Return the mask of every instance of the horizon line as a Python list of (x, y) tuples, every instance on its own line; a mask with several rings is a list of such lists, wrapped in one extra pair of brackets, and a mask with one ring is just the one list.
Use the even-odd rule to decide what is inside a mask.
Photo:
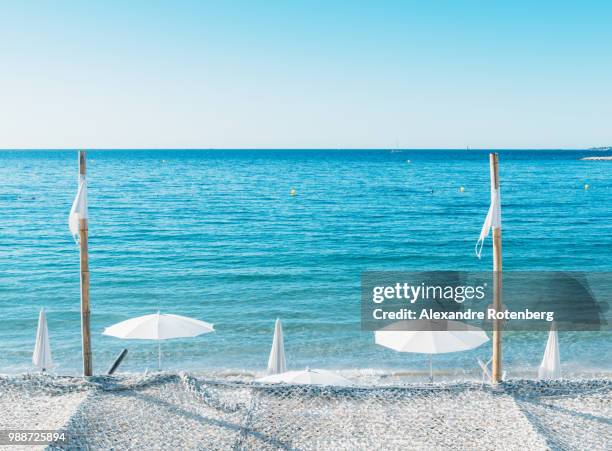
[(589, 150), (612, 150), (612, 146), (570, 147), (166, 147), (82, 147), (55, 147), (45, 148), (41, 147), (23, 148), (0, 148), (0, 151), (74, 151), (82, 150), (89, 151), (161, 151), (165, 150), (170, 151), (212, 151), (235, 150), (247, 150), (266, 151), (270, 150), (293, 151), (318, 150), (345, 151), (356, 150), (385, 151), (434, 151), (445, 150), (468, 151), (482, 151), (486, 150), (497, 151), (542, 151), (553, 150), (566, 151)]

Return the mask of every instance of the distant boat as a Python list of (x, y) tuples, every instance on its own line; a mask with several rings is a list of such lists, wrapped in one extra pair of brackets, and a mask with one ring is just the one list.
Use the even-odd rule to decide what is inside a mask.
[(403, 150), (399, 149), (399, 143), (397, 139), (396, 138), (395, 146), (392, 150), (391, 148), (391, 153), (401, 153), (402, 151)]

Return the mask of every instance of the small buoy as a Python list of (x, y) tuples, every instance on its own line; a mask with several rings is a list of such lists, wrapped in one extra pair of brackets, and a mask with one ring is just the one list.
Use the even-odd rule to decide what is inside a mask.
[(296, 196), (297, 194), (297, 192), (295, 188), (291, 188), (290, 193), (291, 196)]
[(589, 190), (590, 186), (589, 184), (584, 184), (584, 190)]
[(465, 189), (462, 185), (459, 189), (459, 192), (463, 193), (465, 190)]

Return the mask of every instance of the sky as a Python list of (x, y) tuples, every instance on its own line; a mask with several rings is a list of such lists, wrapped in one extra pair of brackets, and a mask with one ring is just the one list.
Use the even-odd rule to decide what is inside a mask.
[(0, 1), (0, 148), (466, 148), (578, 148), (612, 145), (612, 2), (606, 1), (391, 1), (179, 1)]

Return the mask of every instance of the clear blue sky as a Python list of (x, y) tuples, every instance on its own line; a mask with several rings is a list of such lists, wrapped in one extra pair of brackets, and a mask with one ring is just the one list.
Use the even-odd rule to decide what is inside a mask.
[(612, 1), (485, 1), (259, 2), (255, 1), (183, 2), (132, 1), (128, 2), (0, 1), (0, 148), (121, 148), (244, 147), (281, 148), (394, 147), (427, 148), (445, 147), (564, 148), (612, 145)]

